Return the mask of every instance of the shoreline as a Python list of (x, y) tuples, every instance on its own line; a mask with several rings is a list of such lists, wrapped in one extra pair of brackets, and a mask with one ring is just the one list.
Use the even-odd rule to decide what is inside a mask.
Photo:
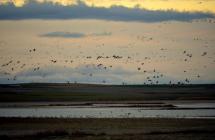
[[(125, 108), (135, 108), (154, 109), (202, 109), (215, 109), (215, 100), (199, 100), (201, 101), (193, 100), (186, 100), (188, 101), (181, 100), (177, 100), (175, 101), (171, 100), (168, 100), (164, 101), (89, 101), (85, 102), (81, 101), (77, 102), (9, 102), (5, 103), (0, 102), (0, 108), (25, 108), (44, 107), (61, 107), (80, 108), (118, 108), (116, 107)], [(184, 105), (183, 104), (186, 106), (179, 107), (181, 106), (179, 105)], [(193, 107), (195, 106), (193, 105), (199, 105), (197, 106)], [(192, 106), (189, 107), (189, 104), (190, 105)], [(186, 105), (187, 105), (188, 105), (187, 108)]]

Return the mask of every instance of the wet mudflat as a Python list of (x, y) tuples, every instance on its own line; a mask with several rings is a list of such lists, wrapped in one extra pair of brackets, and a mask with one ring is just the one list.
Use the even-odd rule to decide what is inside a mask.
[(92, 140), (102, 139), (125, 140), (144, 140), (159, 139), (157, 140), (165, 139), (169, 140), (173, 139), (180, 140), (186, 140), (190, 139), (195, 140), (205, 139), (209, 140), (213, 140), (215, 136), (215, 121), (212, 119), (178, 119), (144, 118), (123, 118), (117, 119), (115, 118), (109, 119), (81, 118), (72, 119), (66, 118), (62, 119), (56, 118), (0, 118), (0, 138), (16, 140), (23, 139), (52, 139), (67, 140), (72, 139), (79, 140), (83, 140), (87, 139)]
[(13, 104), (15, 106), (5, 106), (0, 107), (0, 117), (39, 117), (70, 118), (206, 118), (215, 119), (215, 103), (213, 102), (208, 103), (206, 102), (198, 103), (194, 101), (191, 101), (187, 103), (182, 103), (178, 102), (169, 104), (170, 103), (137, 103), (139, 102), (127, 104), (127, 103), (122, 104), (118, 103), (111, 103), (107, 104), (103, 103), (92, 103), (87, 105), (86, 103), (78, 104), (68, 104), (67, 106), (58, 104), (59, 105), (47, 105), (49, 104), (43, 105), (35, 104), (31, 103), (31, 106), (20, 106)]

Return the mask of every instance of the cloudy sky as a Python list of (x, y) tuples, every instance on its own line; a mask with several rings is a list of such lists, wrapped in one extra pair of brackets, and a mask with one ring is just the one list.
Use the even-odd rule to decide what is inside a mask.
[(215, 0), (0, 0), (0, 84), (10, 83), (43, 82), (64, 82), (116, 84), (143, 84), (196, 83), (215, 83)]

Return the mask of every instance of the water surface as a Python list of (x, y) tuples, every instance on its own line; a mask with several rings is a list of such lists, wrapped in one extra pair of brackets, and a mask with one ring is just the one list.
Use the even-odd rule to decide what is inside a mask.
[(63, 106), (59, 107), (55, 106), (56, 107), (28, 107), (22, 108), (24, 107), (8, 108), (0, 108), (0, 117), (47, 117), (68, 118), (156, 118), (154, 117), (163, 118), (215, 118), (215, 109), (161, 109), (152, 109), (133, 107), (100, 107), (96, 108), (88, 107), (73, 107)]

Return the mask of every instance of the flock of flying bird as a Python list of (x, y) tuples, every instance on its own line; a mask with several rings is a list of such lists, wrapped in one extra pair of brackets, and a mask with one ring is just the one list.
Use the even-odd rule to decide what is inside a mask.
[[(151, 70), (146, 70), (144, 66), (147, 62), (147, 61), (153, 59), (150, 57), (144, 57), (144, 60), (137, 60), (138, 64), (136, 70), (138, 72), (147, 73), (152, 75), (146, 77), (144, 82), (142, 83), (145, 84), (160, 84), (160, 79), (166, 76), (154, 68)], [(104, 70), (110, 69), (114, 67), (115, 66), (111, 65), (105, 66), (107, 65), (100, 63), (105, 59), (122, 60), (126, 60), (126, 62), (129, 60), (133, 61), (136, 59), (132, 56), (122, 56), (114, 54), (109, 56), (102, 54), (104, 55), (90, 56), (88, 55), (83, 57), (87, 60), (88, 60), (92, 59), (98, 62), (97, 64), (93, 64), (92, 67), (97, 69)], [(19, 60), (10, 60), (6, 62), (0, 65), (0, 73), (5, 75), (9, 77), (9, 76), (14, 75), (10, 73), (16, 70), (16, 66), (20, 68), (21, 69), (23, 69), (29, 64), (23, 63)], [(171, 81), (171, 80), (166, 84), (189, 84), (191, 83), (191, 79), (187, 77), (183, 80), (175, 81)], [(184, 56), (183, 61), (186, 62), (190, 61), (192, 59), (193, 55), (192, 53), (187, 51), (188, 50), (185, 50), (181, 52)], [(138, 41), (139, 40), (143, 40), (152, 41), (153, 39), (152, 37), (146, 38), (148, 37), (141, 36), (137, 36)], [(56, 64), (59, 63), (63, 63), (57, 59), (50, 59), (50, 65)], [(68, 64), (72, 65), (75, 61), (75, 59), (73, 60), (64, 60), (65, 63)], [(40, 70), (41, 68), (40, 64), (31, 70), (35, 72)], [(38, 50), (35, 48), (28, 50), (28, 53), (36, 53)], [(18, 77), (16, 76), (11, 76), (14, 78), (8, 78), (8, 81), (16, 81)], [(209, 54), (206, 51), (202, 52), (201, 57), (205, 57)], [(196, 78), (201, 78), (200, 74), (196, 74)], [(168, 49), (164, 48), (161, 48), (160, 51), (165, 51)], [(87, 74), (91, 77), (95, 75), (92, 73)], [(200, 40), (199, 38), (195, 38), (192, 40), (196, 41)], [(183, 70), (183, 73), (187, 73), (187, 70)], [(105, 80), (101, 81), (103, 83), (108, 82), (104, 79)], [(122, 82), (123, 85), (127, 84), (125, 83), (127, 82)], [(87, 69), (90, 65), (86, 65)], [(102, 43), (101, 46), (104, 46), (104, 43)], [(64, 81), (68, 83), (71, 81)], [(128, 44), (129, 47), (132, 44)], [(4, 69), (7, 69), (6, 73)], [(8, 71), (9, 67), (10, 71)], [(78, 81), (74, 81), (75, 83)]]
[[(147, 75), (146, 80), (143, 84), (159, 84), (159, 79), (164, 77), (164, 74), (160, 73), (155, 69), (149, 72), (153, 75), (149, 76), (148, 77)], [(98, 55), (97, 57), (89, 56), (85, 56), (86, 59), (94, 59), (98, 61), (98, 60), (103, 59), (116, 59), (114, 60), (124, 59), (129, 60), (133, 58), (131, 56), (127, 56), (125, 57), (117, 55), (107, 56)], [(21, 64), (20, 60), (14, 61), (15, 60), (11, 60), (1, 65), (2, 68), (9, 67), (13, 64), (19, 64), (20, 68), (22, 69), (27, 65), (25, 64)], [(104, 64), (100, 63), (98, 64), (91, 65), (95, 67), (96, 68), (105, 70), (109, 68), (110, 70), (113, 66), (112, 65), (106, 66)], [(189, 78), (186, 78), (184, 81), (174, 82), (170, 80), (168, 84), (188, 84), (191, 82)], [(137, 66), (137, 71), (140, 72), (146, 73), (150, 71), (148, 71), (143, 69), (144, 64), (145, 64), (144, 62), (140, 62), (139, 66)], [(193, 57), (192, 53), (189, 53), (185, 50), (181, 53), (185, 55), (185, 57), (184, 61), (187, 61)], [(40, 66), (38, 66), (33, 68), (33, 71), (38, 71), (40, 70)], [(54, 63), (58, 63), (58, 61), (56, 58), (55, 60), (51, 59), (50, 62), (51, 63), (56, 64)], [(71, 60), (66, 60), (63, 62), (67, 63), (71, 63), (71, 64), (75, 61)], [(12, 77), (14, 78), (8, 78), (8, 80), (12, 80), (15, 81), (17, 80), (17, 76)], [(30, 50), (29, 49), (29, 53), (33, 53), (37, 51), (35, 48)], [(207, 55), (207, 52), (203, 52), (201, 56), (203, 57)], [(5, 75), (12, 75), (8, 72), (4, 72)], [(11, 66), (11, 71), (14, 71), (15, 69), (14, 65), (12, 68)], [(93, 73), (89, 73), (89, 77), (93, 77)], [(145, 62), (147, 59), (150, 60), (150, 57), (145, 57)], [(102, 81), (101, 81), (103, 84), (106, 83), (105, 79)], [(197, 78), (200, 78), (200, 76), (198, 73)], [(123, 85), (127, 84), (125, 83), (127, 82), (122, 82)], [(182, 72), (186, 73), (187, 71), (185, 70)], [(70, 81), (66, 81), (64, 82), (70, 83)], [(90, 65), (86, 65), (86, 67), (89, 67)], [(77, 81), (73, 81), (76, 83), (77, 83)], [(160, 50), (164, 50), (163, 48)]]

